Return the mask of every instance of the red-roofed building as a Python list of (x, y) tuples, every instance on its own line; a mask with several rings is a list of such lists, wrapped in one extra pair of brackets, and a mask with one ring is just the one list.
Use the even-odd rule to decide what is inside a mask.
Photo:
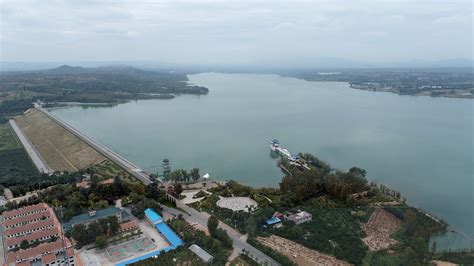
[(43, 220), (38, 222), (30, 223), (23, 226), (14, 227), (9, 229), (5, 229), (4, 234), (5, 238), (9, 238), (23, 236), (21, 235), (29, 234), (42, 230), (46, 230), (51, 228), (55, 226), (55, 222), (50, 219), (46, 219), (48, 220)]
[(30, 244), (32, 244), (36, 241), (46, 241), (53, 237), (59, 238), (59, 236), (60, 232), (58, 228), (54, 227), (53, 228), (45, 230), (38, 231), (34, 233), (13, 238), (7, 238), (5, 241), (5, 246), (10, 250), (20, 246), (20, 243), (25, 240)]
[[(58, 239), (57, 241), (50, 243), (44, 243), (32, 248), (21, 250), (14, 252), (7, 253), (6, 258), (6, 265), (17, 265), (21, 263), (27, 263), (23, 265), (31, 265), (33, 261), (33, 263), (37, 263), (37, 265), (66, 265), (66, 264), (71, 266), (75, 265), (74, 252), (72, 248), (68, 247), (64, 248), (62, 241)], [(45, 258), (45, 262), (43, 262), (43, 258)]]
[[(5, 265), (63, 265), (75, 265), (74, 251), (69, 240), (63, 236), (61, 225), (55, 215), (53, 210), (46, 204), (42, 203), (25, 207), (17, 210), (9, 211), (3, 213), (3, 226), (6, 228), (4, 232), (4, 250), (6, 261)], [(20, 244), (24, 241), (28, 241), (31, 247), (24, 249), (19, 249)]]
[(29, 214), (31, 215), (22, 216), (12, 219), (4, 220), (3, 224), (6, 229), (9, 229), (14, 227), (21, 226), (25, 225), (29, 223), (38, 222), (44, 220), (50, 219), (52, 215), (52, 213), (48, 210), (46, 211), (37, 213)]
[(135, 220), (131, 220), (133, 221), (122, 223), (120, 225), (120, 230), (122, 231), (126, 231), (133, 230), (138, 228), (137, 222)]
[(49, 207), (48, 205), (43, 203), (39, 203), (39, 204), (27, 206), (19, 209), (17, 209), (10, 211), (6, 211), (2, 213), (2, 217), (6, 220), (8, 220), (37, 213), (48, 211)]

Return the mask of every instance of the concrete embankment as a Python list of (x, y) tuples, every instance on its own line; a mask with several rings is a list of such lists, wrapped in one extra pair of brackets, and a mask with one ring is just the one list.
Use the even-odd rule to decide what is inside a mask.
[(71, 172), (86, 168), (90, 166), (104, 161), (105, 157), (100, 154), (87, 144), (66, 130), (60, 125), (46, 115), (36, 109), (29, 109), (27, 112), (14, 118), (18, 126), (32, 145), (41, 156), (48, 167), (55, 171), (67, 171)]
[(152, 183), (148, 174), (140, 169), (132, 163), (113, 151), (89, 137), (73, 127), (52, 114), (48, 111), (42, 108), (35, 108), (39, 111), (47, 116), (62, 127), (85, 143), (107, 158), (121, 167), (133, 176), (144, 183), (146, 185)]

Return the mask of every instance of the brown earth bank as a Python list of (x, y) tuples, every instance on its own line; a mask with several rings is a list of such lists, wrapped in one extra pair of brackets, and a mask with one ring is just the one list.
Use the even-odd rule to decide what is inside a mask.
[(374, 251), (388, 248), (398, 242), (390, 237), (399, 230), (401, 226), (401, 221), (396, 217), (390, 213), (386, 211), (381, 208), (377, 208), (372, 214), (367, 223), (362, 225), (362, 227), (368, 236), (362, 239), (364, 243), (368, 246), (370, 251)]
[(74, 171), (86, 168), (92, 165), (103, 161), (105, 158), (95, 150), (41, 112), (35, 109), (30, 109), (22, 115), (14, 117), (20, 127), (33, 145), (38, 151), (44, 159), (47, 165), (52, 169), (56, 171)]
[(325, 254), (319, 252), (308, 248), (295, 242), (289, 240), (275, 235), (271, 235), (270, 237), (258, 237), (257, 240), (261, 243), (283, 254), (298, 265), (303, 266), (328, 265), (351, 265), (350, 263), (340, 260), (332, 256)]
[(430, 262), (434, 264), (432, 265), (439, 266), (454, 266), (459, 265), (454, 263), (443, 261), (438, 260), (434, 260)]

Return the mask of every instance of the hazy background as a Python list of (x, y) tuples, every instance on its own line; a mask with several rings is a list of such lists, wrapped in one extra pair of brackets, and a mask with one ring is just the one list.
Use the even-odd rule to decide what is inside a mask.
[(114, 62), (141, 61), (165, 62), (173, 64), (234, 66), (241, 65), (284, 65), (288, 67), (322, 67), (423, 66), (470, 66), (472, 62), (473, 9), (471, 0), (378, 0), (262, 1), (182, 1), (72, 0), (66, 1), (44, 0), (0, 0), (1, 5), (0, 24), (0, 56), (3, 67), (8, 62), (79, 62), (83, 61)]

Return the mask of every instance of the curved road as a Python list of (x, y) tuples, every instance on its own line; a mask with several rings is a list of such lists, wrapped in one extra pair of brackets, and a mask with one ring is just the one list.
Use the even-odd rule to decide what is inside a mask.
[[(248, 243), (238, 231), (226, 224), (220, 221), (218, 226), (226, 231), (233, 242), (233, 247), (239, 251), (239, 253), (244, 250), (248, 251), (252, 256), (252, 257), (257, 259), (258, 262), (264, 265), (278, 266), (282, 265), (276, 261), (272, 258), (267, 255)], [(193, 223), (197, 223), (207, 229), (207, 221), (210, 216), (207, 212), (200, 212), (176, 200), (177, 207), (182, 209), (188, 213), (184, 213), (176, 209), (172, 208), (162, 205), (164, 211), (168, 213), (176, 216), (180, 213), (186, 221), (191, 224)]]

